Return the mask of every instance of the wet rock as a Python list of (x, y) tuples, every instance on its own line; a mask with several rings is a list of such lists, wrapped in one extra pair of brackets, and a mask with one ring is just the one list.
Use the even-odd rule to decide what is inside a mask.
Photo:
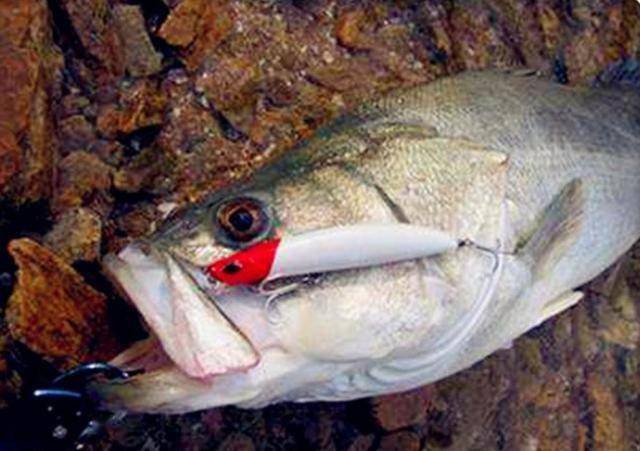
[(10, 242), (9, 251), (18, 266), (17, 281), (6, 310), (6, 319), (12, 336), (59, 368), (67, 369), (81, 362), (100, 360), (107, 360), (115, 355), (118, 349), (118, 344), (108, 329), (107, 301), (104, 296), (86, 284), (80, 275), (61, 259), (46, 248), (29, 239), (21, 239)]
[[(325, 2), (311, 6), (304, 2), (252, 2), (184, 0), (169, 3), (170, 12), (157, 32), (158, 36), (177, 48), (177, 55), (187, 69), (167, 72), (160, 89), (169, 99), (159, 140), (161, 152), (172, 156), (172, 169), (164, 176), (173, 180), (172, 200), (192, 200), (203, 196), (209, 191), (245, 175), (286, 150), (324, 124), (357, 103), (390, 89), (421, 83), (466, 68), (522, 66), (531, 65), (550, 75), (561, 50), (577, 39), (565, 10), (549, 2), (532, 5), (524, 2), (459, 5), (433, 1), (410, 7), (406, 4)], [(616, 20), (616, 14), (628, 7), (602, 0), (599, 4), (607, 13), (606, 25), (598, 28), (582, 14), (574, 20), (584, 21), (598, 38), (588, 41), (587, 49), (602, 41), (621, 42), (628, 53), (638, 48), (631, 21)], [(105, 106), (101, 123), (105, 136), (112, 137), (118, 128), (113, 119), (120, 107)], [(573, 75), (574, 59), (569, 55), (566, 59), (571, 83), (585, 80), (587, 72)], [(611, 54), (620, 53), (618, 44), (613, 44)], [(597, 64), (604, 64), (607, 59), (599, 58)]]
[(372, 45), (371, 39), (362, 31), (367, 21), (367, 16), (364, 9), (360, 9), (344, 11), (338, 18), (336, 22), (335, 33), (340, 44), (351, 49), (370, 49)]
[(510, 67), (522, 65), (524, 62), (513, 42), (508, 37), (502, 17), (483, 5), (477, 4), (463, 8), (456, 8), (453, 12), (451, 19), (452, 30), (451, 39), (457, 46), (456, 57), (465, 69), (476, 69), (490, 67)]
[(92, 0), (88, 2), (84, 0), (63, 0), (61, 3), (76, 33), (84, 51), (92, 64), (98, 66), (100, 74), (99, 79), (112, 80), (124, 75), (126, 65), (125, 46), (118, 33), (118, 29), (115, 22), (113, 8), (108, 0)]
[(54, 212), (61, 213), (69, 209), (84, 206), (91, 207), (97, 212), (108, 212), (111, 199), (107, 191), (111, 186), (111, 168), (104, 163), (96, 156), (83, 151), (78, 151), (72, 153), (60, 161), (58, 165), (58, 182), (53, 207)]
[[(116, 217), (111, 225), (116, 227), (117, 235), (124, 236), (135, 238), (147, 235), (154, 231), (158, 222), (161, 218), (161, 213), (153, 203), (142, 203), (136, 208), (118, 215)], [(112, 229), (110, 232), (115, 233)]]
[(628, 280), (631, 268), (631, 262), (627, 261), (620, 264), (609, 278), (611, 287), (607, 290), (609, 295), (607, 299), (595, 305), (595, 313), (599, 327), (599, 333), (605, 342), (619, 345), (627, 349), (636, 349), (640, 340), (640, 323), (635, 299)]
[(420, 450), (420, 439), (418, 435), (412, 432), (406, 431), (402, 431), (396, 433), (384, 436), (380, 441), (379, 450), (384, 451), (416, 451)]
[(57, 111), (57, 116), (60, 120), (71, 116), (78, 115), (82, 114), (85, 109), (91, 105), (90, 100), (86, 97), (82, 96), (77, 93), (73, 93), (64, 96), (61, 101)]
[(605, 380), (601, 380), (598, 375), (594, 375), (588, 379), (587, 385), (588, 395), (592, 404), (593, 438), (592, 445), (594, 449), (600, 449), (621, 450), (625, 449), (624, 434), (624, 425), (616, 397), (611, 386)]
[(95, 132), (93, 126), (88, 122), (84, 116), (80, 115), (73, 115), (63, 120), (58, 123), (60, 138), (60, 143), (62, 148), (66, 152), (74, 150), (86, 149), (95, 139)]
[[(637, 39), (637, 37), (631, 38), (625, 28), (625, 21), (638, 23), (640, 16), (639, 8), (628, 8), (625, 2), (603, 5), (596, 19), (588, 8), (583, 7), (575, 9), (574, 14), (584, 25), (582, 29), (571, 34), (569, 38), (569, 44), (563, 52), (565, 63), (567, 67), (567, 75), (569, 80), (583, 80), (592, 78), (599, 74), (603, 68), (619, 59), (619, 54), (627, 52), (629, 39)], [(593, 48), (598, 48), (602, 50), (594, 54)], [(622, 17), (628, 13), (626, 20)]]
[(117, 94), (117, 100), (112, 103), (107, 103), (99, 108), (97, 120), (97, 129), (104, 137), (113, 138), (123, 134), (129, 134), (141, 128), (158, 125), (163, 122), (163, 116), (167, 100), (165, 94), (156, 87), (151, 81), (144, 79), (121, 87)]
[(426, 418), (428, 408), (434, 396), (434, 389), (431, 385), (403, 393), (387, 395), (378, 397), (372, 399), (372, 407), (374, 416), (377, 424), (385, 430), (391, 431), (407, 427), (420, 422)]
[(176, 6), (159, 30), (159, 35), (169, 43), (181, 47), (189, 47), (188, 51), (184, 53), (184, 61), (189, 69), (196, 69), (202, 62), (231, 32), (234, 26), (234, 20), (238, 14), (232, 2), (221, 0), (184, 0)]
[(77, 209), (68, 211), (61, 215), (51, 231), (45, 237), (44, 243), (59, 256), (68, 262), (83, 261), (94, 261), (98, 259), (100, 255), (101, 232), (102, 228), (100, 217), (95, 213), (85, 208), (79, 208)]
[(89, 149), (90, 153), (94, 154), (109, 166), (116, 167), (123, 165), (125, 149), (123, 145), (117, 141), (99, 140), (93, 142)]
[(199, 0), (183, 0), (172, 11), (170, 15), (162, 25), (158, 33), (158, 35), (172, 45), (180, 47), (187, 47), (194, 41), (201, 31), (202, 12), (206, 7), (206, 2)]
[(144, 18), (139, 7), (134, 5), (118, 5), (114, 7), (114, 16), (117, 28), (124, 50), (124, 64), (129, 74), (135, 77), (142, 76), (147, 76), (157, 72), (161, 69), (162, 55), (155, 51), (145, 27)]
[(3, 193), (9, 192), (10, 183), (13, 177), (19, 173), (21, 162), (21, 150), (16, 141), (13, 133), (9, 130), (3, 127), (0, 127), (0, 187)]
[(37, 200), (50, 194), (53, 156), (56, 150), (57, 144), (50, 113), (50, 103), (59, 90), (61, 57), (57, 49), (53, 46), (46, 2), (38, 0), (13, 0), (0, 3), (0, 90), (3, 96), (3, 106), (0, 111), (0, 195), (17, 203)]
[[(513, 351), (509, 350), (490, 356), (474, 366), (472, 370), (458, 373), (435, 384), (435, 392), (425, 420), (416, 427), (423, 433), (427, 443), (435, 447), (457, 449), (491, 449), (498, 439), (496, 435), (507, 431), (508, 426), (500, 424), (500, 414), (507, 409), (502, 406), (511, 390), (512, 360)], [(506, 411), (506, 416), (509, 420), (510, 412)]]
[(261, 76), (258, 63), (248, 56), (226, 58), (218, 60), (213, 68), (203, 73), (196, 81), (196, 89), (206, 95), (208, 100), (220, 110), (228, 110), (238, 106), (239, 103), (243, 103), (247, 101), (247, 97), (256, 93), (257, 81)]
[(164, 192), (171, 187), (170, 183), (166, 186), (156, 182), (155, 178), (167, 173), (167, 167), (172, 164), (170, 156), (160, 153), (154, 148), (145, 148), (139, 155), (134, 158), (127, 164), (123, 166), (114, 174), (113, 181), (114, 187), (122, 192), (133, 193), (144, 191), (153, 192)]

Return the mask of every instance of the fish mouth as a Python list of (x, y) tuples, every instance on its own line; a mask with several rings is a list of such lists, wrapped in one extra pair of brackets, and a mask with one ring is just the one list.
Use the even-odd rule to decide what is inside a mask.
[[(133, 243), (116, 255), (111, 254), (105, 257), (104, 266), (107, 274), (124, 293), (140, 313), (149, 329), (150, 337), (134, 344), (109, 362), (125, 370), (148, 373), (166, 370), (179, 371), (187, 377), (209, 385), (217, 376), (234, 373), (245, 372), (259, 364), (260, 355), (253, 343), (243, 332), (217, 305), (216, 298), (205, 285), (206, 281), (195, 278), (195, 273), (171, 253), (146, 243)], [(141, 374), (133, 378), (145, 377)]]

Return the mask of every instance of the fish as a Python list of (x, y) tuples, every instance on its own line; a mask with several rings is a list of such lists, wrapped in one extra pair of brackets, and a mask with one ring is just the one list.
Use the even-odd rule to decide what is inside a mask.
[[(564, 86), (527, 71), (469, 71), (388, 94), (357, 107), (249, 177), (213, 193), (204, 201), (174, 214), (152, 235), (104, 258), (104, 270), (140, 313), (149, 329), (149, 337), (121, 353), (111, 363), (134, 373), (125, 380), (97, 381), (90, 386), (91, 395), (107, 409), (137, 412), (182, 413), (226, 405), (255, 409), (277, 402), (341, 401), (404, 391), (439, 380), (473, 365), (547, 319), (575, 305), (584, 295), (578, 288), (598, 275), (630, 248), (640, 235), (640, 94), (634, 86)], [(428, 255), (307, 274), (295, 273), (264, 287), (249, 283), (226, 284), (212, 278), (206, 268), (258, 245), (325, 230), (373, 225), (425, 227), (459, 239), (468, 239), (496, 252), (465, 246)], [(360, 240), (344, 240), (345, 255), (369, 247)]]

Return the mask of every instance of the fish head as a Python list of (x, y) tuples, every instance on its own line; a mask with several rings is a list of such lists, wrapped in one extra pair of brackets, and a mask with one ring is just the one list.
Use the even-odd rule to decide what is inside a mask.
[[(479, 289), (491, 266), (487, 255), (466, 249), (435, 257), (298, 277), (262, 287), (229, 286), (208, 278), (206, 268), (215, 261), (267, 239), (288, 237), (319, 229), (365, 223), (390, 224), (409, 222), (492, 240), (502, 233), (496, 220), (501, 200), (501, 183), (494, 183), (505, 161), (497, 160), (485, 167), (466, 154), (458, 163), (471, 166), (480, 176), (460, 182), (460, 168), (444, 168), (429, 181), (430, 169), (423, 174), (407, 164), (404, 145), (392, 139), (384, 145), (397, 156), (380, 158), (395, 178), (375, 183), (350, 165), (361, 160), (358, 139), (351, 140), (356, 152), (343, 152), (339, 161), (328, 154), (319, 159), (311, 146), (261, 171), (249, 181), (214, 194), (208, 201), (173, 216), (152, 238), (130, 244), (117, 255), (109, 255), (104, 262), (107, 271), (141, 313), (150, 330), (150, 339), (125, 351), (112, 362), (126, 369), (145, 370), (126, 380), (97, 384), (92, 388), (107, 407), (149, 412), (185, 412), (229, 404), (254, 407), (284, 400), (346, 399), (409, 388), (416, 381), (400, 372), (384, 385), (368, 376), (370, 370), (400, 359), (434, 356), (464, 332), (460, 326), (478, 306)], [(407, 186), (431, 184), (419, 201), (441, 205), (414, 216), (413, 194), (398, 198), (393, 191), (399, 180), (407, 180)], [(434, 154), (448, 146), (435, 142)]]

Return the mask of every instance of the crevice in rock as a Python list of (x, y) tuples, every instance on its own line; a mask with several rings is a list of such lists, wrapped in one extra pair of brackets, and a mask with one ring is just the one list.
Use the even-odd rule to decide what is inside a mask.
[(447, 448), (453, 445), (453, 438), (456, 434), (456, 429), (455, 420), (452, 415), (448, 412), (433, 409), (435, 410), (429, 411), (426, 422), (425, 422), (428, 426), (426, 437), (426, 443), (441, 448)]
[(236, 128), (226, 116), (220, 112), (212, 109), (212, 113), (219, 124), (224, 137), (230, 141), (235, 142), (246, 141), (248, 138), (246, 134), (240, 130)]
[(84, 48), (82, 44), (79, 36), (75, 30), (70, 17), (61, 2), (57, 0), (47, 0), (48, 8), (51, 13), (53, 34), (53, 41), (62, 49), (65, 54), (71, 53), (71, 56), (83, 59), (90, 59), (92, 58)]
[(171, 10), (167, 4), (162, 0), (130, 0), (125, 3), (139, 6), (144, 17), (147, 31), (152, 44), (156, 50), (162, 54), (163, 58), (163, 73), (169, 70), (177, 68), (183, 68), (184, 66), (178, 55), (178, 50), (156, 34), (157, 31), (169, 15)]
[(128, 134), (122, 134), (116, 139), (125, 147), (124, 154), (125, 158), (131, 158), (139, 154), (141, 150), (153, 144), (162, 129), (162, 125), (152, 125), (140, 128)]

